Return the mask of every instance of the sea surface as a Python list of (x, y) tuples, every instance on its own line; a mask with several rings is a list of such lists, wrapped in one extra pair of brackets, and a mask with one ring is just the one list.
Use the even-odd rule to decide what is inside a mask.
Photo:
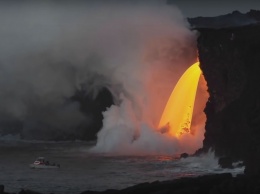
[[(201, 157), (192, 157), (184, 159), (180, 159), (176, 156), (167, 155), (127, 156), (118, 156), (111, 154), (96, 154), (89, 151), (96, 143), (82, 142), (30, 142), (7, 140), (0, 140), (0, 184), (5, 185), (5, 191), (17, 193), (22, 189), (29, 189), (43, 193), (68, 194), (78, 194), (84, 191), (89, 190), (100, 191), (108, 189), (120, 189), (140, 183), (145, 182), (152, 182), (157, 180), (161, 181), (183, 177), (188, 177), (214, 173), (232, 172), (234, 176), (239, 173), (243, 173), (244, 167), (236, 168), (228, 171), (219, 168), (218, 164), (213, 152), (211, 152)], [(52, 163), (61, 164), (61, 169), (30, 169), (28, 164), (33, 163), (38, 156), (46, 157)]]

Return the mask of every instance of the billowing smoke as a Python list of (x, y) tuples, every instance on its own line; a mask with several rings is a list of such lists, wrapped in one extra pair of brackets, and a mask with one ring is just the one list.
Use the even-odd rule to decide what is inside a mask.
[[(98, 1), (73, 3), (66, 1), (62, 3), (58, 1), (43, 1), (45, 2), (15, 3), (6, 3), (0, 6), (0, 75), (0, 114), (2, 123), (9, 121), (18, 125), (26, 138), (38, 138), (47, 139), (54, 136), (60, 137), (64, 134), (77, 137), (81, 135), (82, 129), (87, 130), (94, 118), (92, 114), (83, 114), (78, 101), (71, 100), (77, 91), (84, 91), (84, 95), (91, 96), (94, 100), (103, 88), (107, 88), (113, 96), (115, 104), (103, 112), (103, 127), (99, 133), (97, 145), (94, 150), (102, 152), (109, 152), (122, 153), (126, 151), (133, 153), (175, 153), (181, 151), (191, 151), (178, 140), (173, 139), (165, 134), (158, 134), (156, 128), (167, 100), (176, 82), (181, 75), (196, 59), (196, 35), (188, 29), (188, 24), (176, 7), (167, 5), (161, 1), (149, 1), (149, 3), (142, 3), (138, 1), (129, 1), (125, 3), (121, 1)], [(197, 148), (202, 143), (194, 140), (189, 147)], [(0, 129), (8, 131), (12, 129), (8, 124), (8, 129)]]
[[(180, 153), (185, 151), (190, 153), (201, 147), (203, 138), (205, 117), (201, 116), (204, 109), (200, 106), (195, 109), (196, 115), (194, 117), (193, 134), (182, 135), (181, 139), (177, 139), (166, 134), (161, 134), (157, 128), (162, 112), (171, 92), (180, 76), (196, 59), (196, 35), (189, 30), (186, 22), (179, 10), (175, 7), (159, 6), (124, 8), (123, 18), (128, 18), (120, 26), (128, 25), (122, 29), (129, 29), (123, 34), (132, 36), (127, 38), (131, 42), (125, 41), (121, 51), (126, 51), (125, 56), (120, 60), (124, 60), (115, 70), (113, 77), (123, 84), (124, 92), (121, 92), (119, 103), (111, 107), (104, 113), (103, 128), (98, 134), (98, 141), (96, 146), (92, 151), (121, 154), (172, 154)], [(198, 104), (205, 104), (205, 99), (203, 102)]]

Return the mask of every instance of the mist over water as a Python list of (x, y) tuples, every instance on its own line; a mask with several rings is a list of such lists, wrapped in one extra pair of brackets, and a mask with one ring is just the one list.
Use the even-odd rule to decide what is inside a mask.
[[(0, 44), (0, 114), (2, 123), (8, 122), (14, 123), (26, 139), (48, 139), (56, 135), (61, 137), (63, 133), (80, 136), (83, 130), (88, 130), (93, 118), (91, 114), (82, 114), (79, 102), (69, 100), (77, 91), (82, 90), (93, 98), (97, 96), (100, 90), (105, 87), (113, 94), (114, 104), (104, 112), (103, 128), (98, 134), (98, 140), (94, 151), (122, 154), (154, 154), (192, 152), (202, 146), (204, 124), (201, 120), (202, 110), (197, 112), (193, 127), (198, 129), (194, 135), (186, 135), (180, 140), (158, 133), (156, 128), (165, 105), (171, 92), (182, 73), (196, 60), (196, 34), (190, 31), (188, 24), (177, 7), (167, 5), (162, 1), (152, 1), (148, 3), (115, 1), (108, 3), (104, 1), (72, 3), (48, 1), (39, 3), (1, 3), (0, 10)], [(12, 127), (4, 126), (0, 130), (6, 133), (12, 132)], [(201, 103), (197, 101), (197, 107), (204, 107), (206, 102)]]

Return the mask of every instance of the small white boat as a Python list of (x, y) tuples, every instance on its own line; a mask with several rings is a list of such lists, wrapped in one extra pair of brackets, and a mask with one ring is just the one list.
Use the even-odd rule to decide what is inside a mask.
[(50, 164), (48, 160), (47, 162), (44, 157), (38, 157), (34, 162), (34, 163), (29, 165), (30, 167), (30, 168), (45, 169), (53, 169), (60, 168), (60, 165), (58, 164), (52, 163), (54, 164)]

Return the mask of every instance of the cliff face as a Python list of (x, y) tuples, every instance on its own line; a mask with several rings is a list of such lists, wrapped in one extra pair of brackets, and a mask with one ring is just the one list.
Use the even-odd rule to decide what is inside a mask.
[(250, 174), (260, 172), (260, 35), (260, 25), (248, 25), (250, 26), (216, 29), (202, 28), (198, 30), (200, 34), (198, 40), (198, 46), (199, 58), (202, 70), (208, 85), (209, 99), (206, 105), (205, 112), (207, 116), (205, 138), (203, 144), (203, 150), (208, 150), (211, 146), (215, 151), (216, 155), (223, 157), (230, 157), (233, 161), (242, 160), (245, 162), (246, 168), (245, 172)]
[(260, 20), (260, 11), (256, 10), (250, 10), (250, 11), (244, 14), (238, 11), (234, 11), (231, 13), (214, 17), (203, 17), (187, 18), (188, 21), (193, 28), (212, 28), (216, 29), (232, 27), (238, 27), (244, 25), (242, 26), (253, 24), (259, 24)]

